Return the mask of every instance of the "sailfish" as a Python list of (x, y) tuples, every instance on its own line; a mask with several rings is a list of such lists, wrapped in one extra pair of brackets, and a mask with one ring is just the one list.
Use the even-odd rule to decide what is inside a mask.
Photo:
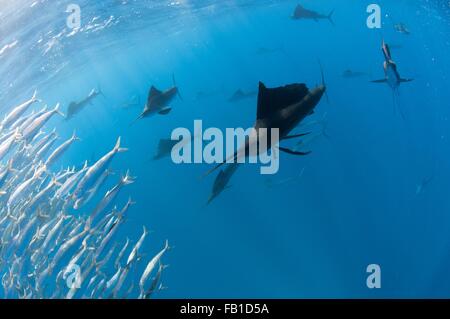
[[(256, 121), (254, 128), (255, 136), (247, 136), (246, 141), (242, 147), (225, 161), (221, 163), (206, 173), (208, 175), (226, 163), (235, 162), (244, 156), (247, 157), (251, 149), (255, 149), (254, 144), (258, 145), (261, 139), (267, 138), (267, 150), (273, 147), (278, 147), (280, 151), (293, 155), (298, 155), (302, 156), (310, 154), (312, 152), (302, 152), (275, 145), (270, 145), (271, 141), (270, 133), (272, 129), (279, 129), (279, 137), (280, 141), (302, 137), (310, 133), (290, 135), (291, 131), (295, 129), (306, 117), (313, 114), (315, 109), (322, 97), (326, 92), (326, 87), (322, 71), (322, 84), (310, 90), (304, 83), (296, 83), (274, 88), (268, 88), (261, 82), (259, 82)], [(267, 136), (262, 136), (262, 132), (266, 132)]]
[(168, 104), (173, 100), (176, 95), (177, 95), (182, 99), (175, 81), (175, 77), (173, 75), (173, 86), (165, 91), (161, 91), (154, 86), (151, 87), (148, 93), (147, 102), (142, 112), (136, 120), (130, 124), (131, 127), (134, 123), (139, 120), (157, 114), (162, 115), (166, 115), (170, 113), (172, 109)]
[[(397, 105), (395, 98), (398, 93), (401, 83), (411, 82), (414, 79), (406, 78), (402, 78), (399, 73), (397, 68), (397, 64), (393, 61), (390, 50), (389, 46), (388, 46), (383, 39), (382, 44), (382, 51), (385, 58), (383, 65), (385, 76), (383, 79), (376, 80), (370, 81), (373, 83), (387, 83), (392, 90), (393, 94), (394, 110), (396, 109)], [(400, 109), (401, 116), (404, 117)]]

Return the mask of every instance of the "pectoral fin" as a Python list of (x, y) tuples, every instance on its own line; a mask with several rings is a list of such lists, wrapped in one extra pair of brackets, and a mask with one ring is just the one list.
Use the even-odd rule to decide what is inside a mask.
[(381, 79), (379, 80), (373, 80), (370, 82), (375, 83), (386, 83), (387, 81), (387, 79)]
[(280, 151), (293, 155), (301, 156), (305, 156), (310, 154), (312, 152), (310, 151), (306, 152), (302, 152), (294, 151), (290, 149), (282, 147), (279, 147)]
[(400, 79), (400, 81), (401, 83), (410, 82), (414, 80), (415, 79)]
[(165, 115), (169, 114), (172, 109), (173, 108), (166, 108), (162, 109), (162, 110), (157, 113), (161, 115)]

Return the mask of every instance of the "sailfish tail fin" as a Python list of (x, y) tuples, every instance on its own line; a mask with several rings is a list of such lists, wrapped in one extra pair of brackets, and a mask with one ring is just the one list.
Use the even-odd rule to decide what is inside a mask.
[(327, 18), (332, 25), (335, 26), (335, 24), (332, 18), (333, 12), (334, 14), (335, 9), (333, 9), (329, 14), (327, 17)]
[(392, 95), (394, 109), (394, 113), (397, 113), (397, 109), (400, 115), (403, 120), (406, 120), (405, 115), (401, 107), (398, 103), (397, 99), (398, 93), (398, 91), (393, 90)]

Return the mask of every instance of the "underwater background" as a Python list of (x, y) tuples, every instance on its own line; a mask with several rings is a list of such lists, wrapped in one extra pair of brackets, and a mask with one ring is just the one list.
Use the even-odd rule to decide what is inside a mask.
[[(41, 99), (50, 106), (60, 102), (63, 113), (71, 101), (83, 99), (94, 88), (100, 88), (104, 93), (69, 122), (54, 117), (46, 127), (56, 127), (62, 139), (69, 138), (75, 129), (82, 142), (73, 146), (64, 157), (65, 163), (78, 166), (109, 151), (119, 135), (129, 151), (115, 158), (112, 168), (117, 173), (129, 170), (138, 180), (119, 196), (125, 202), (130, 195), (136, 203), (129, 213), (120, 237), (139, 238), (144, 224), (152, 231), (144, 245), (149, 254), (158, 252), (166, 238), (174, 247), (163, 259), (169, 266), (163, 273), (164, 289), (155, 298), (297, 298), (450, 297), (450, 121), (448, 78), (450, 67), (450, 9), (447, 1), (377, 0), (382, 10), (383, 26), (380, 30), (366, 27), (368, 1), (310, 0), (295, 1), (243, 0), (116, 1), (0, 0), (0, 113), (2, 117), (14, 106), (29, 98), (36, 88)], [(326, 134), (307, 145), (312, 154), (302, 157), (281, 154), (280, 171), (274, 176), (260, 175), (258, 165), (245, 165), (233, 176), (230, 188), (206, 207), (215, 176), (200, 178), (211, 165), (176, 165), (168, 158), (153, 162), (159, 139), (170, 137), (172, 130), (179, 127), (193, 128), (193, 121), (200, 118), (207, 127), (251, 127), (255, 121), (256, 95), (233, 104), (226, 100), (239, 88), (247, 92), (257, 91), (259, 80), (271, 87), (304, 82), (310, 89), (321, 82), (318, 58), (323, 66), (330, 103), (323, 98), (311, 120), (326, 119)], [(392, 94), (388, 86), (368, 82), (383, 77), (381, 43), (383, 38), (390, 46), (401, 75), (415, 80), (401, 85), (398, 102), (405, 115), (405, 120), (393, 111)], [(151, 85), (163, 89), (172, 86), (173, 74), (183, 99), (174, 99), (170, 115), (147, 118), (129, 125), (141, 112)], [(294, 21), (290, 17), (299, 2), (307, 8), (326, 14), (333, 10), (333, 24), (325, 20)], [(66, 26), (66, 8), (71, 2), (81, 6), (82, 28), (75, 33)], [(382, 289), (367, 289), (366, 266), (379, 263), (382, 270)], [(392, 24), (404, 22), (412, 34), (397, 33)], [(346, 69), (364, 72), (362, 76), (351, 78), (342, 77)], [(432, 181), (419, 191), (417, 187), (426, 179)], [(110, 179), (104, 192), (115, 183)]]

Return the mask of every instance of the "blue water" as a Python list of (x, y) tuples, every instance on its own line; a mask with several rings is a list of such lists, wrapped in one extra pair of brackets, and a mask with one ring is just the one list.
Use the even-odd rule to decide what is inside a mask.
[[(382, 7), (383, 29), (367, 29), (366, 1), (302, 0), (304, 6), (327, 14), (334, 8), (335, 27), (327, 21), (292, 21), (290, 17), (298, 1), (241, 0), (117, 1), (50, 1), (0, 0), (0, 48), (17, 41), (15, 45), (0, 52), (0, 115), (30, 97), (35, 88), (49, 106), (61, 101), (63, 112), (71, 101), (83, 98), (93, 88), (101, 88), (107, 98), (100, 97), (68, 123), (54, 117), (48, 126), (56, 126), (64, 139), (76, 131), (83, 141), (68, 151), (64, 162), (79, 165), (87, 159), (97, 158), (112, 148), (118, 135), (130, 151), (116, 157), (112, 168), (117, 172), (129, 170), (139, 179), (120, 195), (122, 202), (131, 196), (136, 202), (120, 235), (138, 239), (145, 224), (153, 231), (145, 243), (149, 257), (160, 250), (166, 238), (175, 247), (163, 259), (170, 267), (163, 273), (163, 284), (169, 288), (157, 294), (157, 298), (236, 297), (277, 298), (450, 297), (450, 162), (448, 74), (450, 70), (449, 9), (447, 1), (376, 1)], [(237, 88), (254, 92), (260, 80), (270, 87), (300, 82), (311, 88), (321, 82), (318, 58), (323, 65), (330, 103), (322, 100), (311, 120), (327, 115), (329, 140), (321, 137), (308, 146), (312, 154), (303, 158), (281, 154), (280, 171), (273, 177), (261, 176), (256, 165), (243, 166), (234, 176), (229, 189), (205, 208), (215, 176), (199, 179), (211, 165), (176, 165), (168, 158), (156, 162), (148, 160), (154, 155), (159, 139), (169, 137), (174, 127), (192, 128), (194, 119), (202, 119), (205, 127), (250, 127), (255, 121), (256, 97), (233, 104), (226, 101)], [(369, 83), (369, 79), (383, 78), (381, 39), (403, 47), (391, 50), (401, 75), (416, 79), (401, 86), (398, 101), (405, 114), (405, 119), (394, 113), (391, 90), (386, 85)], [(184, 99), (174, 99), (171, 114), (142, 120), (133, 126), (128, 125), (139, 115), (151, 84), (163, 89), (172, 85), (173, 73)], [(71, 35), (66, 26), (66, 6), (73, 2), (81, 5), (82, 31)], [(374, 262), (382, 268), (382, 289), (368, 289), (366, 267)], [(296, 182), (269, 188), (266, 180), (280, 181), (298, 174), (304, 169), (304, 175)], [(341, 73), (348, 68), (368, 73), (367, 77), (344, 79)], [(392, 22), (404, 22), (411, 31), (410, 35), (399, 34), (392, 28)], [(416, 185), (429, 176), (435, 176), (421, 194), (416, 194)], [(141, 105), (128, 108), (121, 107), (135, 96), (140, 96)], [(280, 48), (266, 54), (258, 54), (258, 48)], [(197, 92), (211, 93), (199, 100)], [(114, 184), (112, 179), (105, 190)]]

